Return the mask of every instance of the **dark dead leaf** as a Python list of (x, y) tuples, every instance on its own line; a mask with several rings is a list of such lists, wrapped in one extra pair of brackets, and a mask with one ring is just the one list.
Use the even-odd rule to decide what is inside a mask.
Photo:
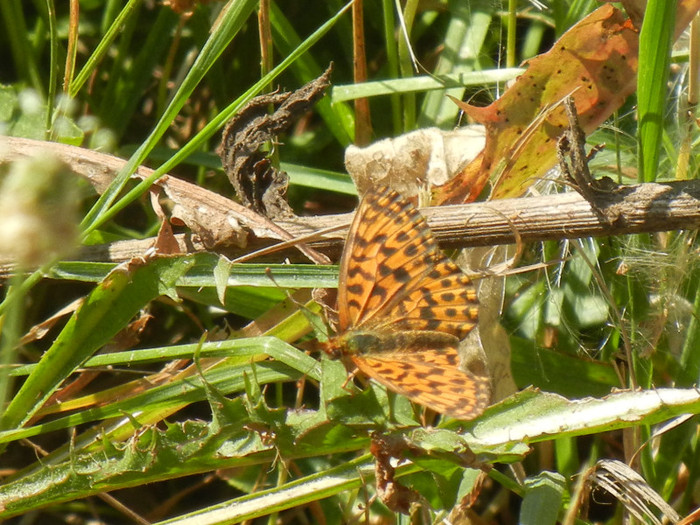
[[(330, 83), (331, 66), (322, 75), (294, 92), (281, 92), (263, 95), (254, 98), (236, 115), (230, 120), (223, 131), (221, 144), (217, 151), (221, 158), (224, 169), (237, 195), (243, 204), (271, 218), (286, 217), (294, 215), (285, 198), (288, 181), (288, 176), (271, 165), (261, 147), (289, 128), (298, 118), (308, 111), (321, 96)], [(273, 112), (269, 113), (271, 107)]]

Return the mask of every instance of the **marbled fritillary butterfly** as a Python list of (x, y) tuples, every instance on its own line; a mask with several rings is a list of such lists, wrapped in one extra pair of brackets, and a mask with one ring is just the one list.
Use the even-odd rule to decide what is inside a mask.
[(469, 372), (459, 368), (458, 342), (471, 331), (477, 322), (478, 304), (475, 288), (468, 277), (440, 251), (425, 219), (413, 205), (394, 191), (387, 188), (380, 188), (365, 195), (359, 206), (351, 226), (341, 262), (338, 293), (339, 334), (325, 343), (325, 350), (333, 357), (340, 358), (391, 390), (438, 412), (460, 419), (471, 419), (477, 416), (488, 406), (490, 399), (490, 381), (482, 363), (477, 361)]

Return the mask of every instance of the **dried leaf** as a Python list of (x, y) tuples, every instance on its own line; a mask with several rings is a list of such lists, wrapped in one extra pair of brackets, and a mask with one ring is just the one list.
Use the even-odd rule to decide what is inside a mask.
[[(628, 95), (635, 91), (638, 60), (638, 29), (621, 11), (606, 3), (586, 17), (564, 34), (549, 51), (526, 62), (528, 69), (496, 102), (482, 109), (460, 102), (460, 107), (472, 118), (486, 127), (486, 146), (479, 156), (459, 175), (436, 192), (435, 201), (440, 204), (474, 201), (490, 180), (493, 186), (490, 198), (504, 198), (518, 196), (534, 181), (554, 165), (556, 158), (555, 143), (565, 129), (568, 121), (560, 102), (569, 95), (573, 96), (583, 132), (589, 133), (595, 129), (623, 104)], [(675, 37), (684, 30), (700, 7), (700, 0), (681, 0), (677, 6)], [(638, 16), (639, 2), (627, 2), (628, 6), (635, 10), (634, 16)]]
[(355, 183), (360, 194), (364, 194), (370, 189), (379, 185), (389, 186), (408, 197), (416, 196), (421, 189), (443, 185), (472, 161), (484, 145), (484, 132), (482, 126), (470, 126), (451, 131), (444, 131), (437, 128), (420, 129), (391, 139), (380, 140), (362, 149), (352, 145), (347, 148), (345, 155), (345, 166)]
[(598, 486), (604, 489), (622, 503), (629, 512), (642, 522), (649, 520), (653, 523), (660, 525), (667, 520), (675, 524), (680, 518), (676, 511), (649, 485), (643, 477), (623, 462), (616, 460), (599, 460), (588, 476), (588, 483), (594, 486)]
[(370, 451), (375, 456), (375, 476), (377, 492), (383, 503), (392, 511), (409, 514), (413, 506), (417, 504), (425, 503), (420, 494), (414, 490), (404, 486), (395, 479), (395, 469), (391, 462), (392, 458), (400, 458), (408, 444), (402, 436), (393, 436), (376, 433), (372, 435)]
[[(437, 199), (440, 203), (473, 201), (481, 192), (490, 178), (494, 182), (492, 198), (504, 198), (520, 195), (530, 182), (550, 168), (556, 160), (556, 141), (566, 128), (568, 119), (559, 103), (570, 94), (575, 101), (582, 128), (587, 132), (592, 131), (620, 106), (636, 86), (638, 34), (621, 11), (606, 3), (569, 30), (556, 42), (550, 51), (527, 62), (528, 69), (496, 102), (483, 108), (459, 104), (468, 115), (486, 126), (486, 146), (479, 156), (457, 177), (440, 189)], [(544, 115), (533, 129), (529, 127), (540, 115)]]
[[(330, 84), (330, 66), (319, 78), (315, 79), (296, 91), (269, 94), (255, 97), (238, 113), (230, 120), (223, 131), (221, 144), (217, 151), (220, 156), (225, 171), (239, 198), (244, 205), (271, 218), (286, 217), (294, 215), (285, 198), (288, 181), (288, 176), (271, 165), (261, 147), (277, 135), (285, 131), (301, 116), (306, 113), (321, 96)], [(274, 113), (269, 113), (269, 107), (274, 107)]]

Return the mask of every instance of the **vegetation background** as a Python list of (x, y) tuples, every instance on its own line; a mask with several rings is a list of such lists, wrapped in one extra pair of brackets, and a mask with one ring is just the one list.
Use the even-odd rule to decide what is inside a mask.
[[(524, 247), (520, 263), (531, 270), (506, 278), (503, 295), (481, 299), (497, 305), (512, 354), (511, 371), (520, 392), (472, 422), (441, 421), (425, 430), (419, 410), (372, 383), (352, 392), (342, 388), (347, 375), (341, 364), (302, 350), (323, 330), (320, 309), (311, 299), (310, 289), (336, 286), (336, 267), (269, 263), (233, 265), (211, 252), (133, 262), (118, 269), (66, 248), (155, 237), (162, 224), (145, 189), (166, 172), (220, 194), (233, 196), (215, 151), (223, 124), (255, 95), (281, 87), (292, 90), (317, 77), (332, 61), (334, 90), (274, 146), (274, 158), (290, 175), (289, 201), (299, 215), (352, 211), (356, 203), (353, 186), (343, 171), (343, 152), (359, 133), (372, 140), (434, 125), (448, 130), (460, 123), (459, 110), (444, 94), (485, 106), (505, 90), (503, 70), (546, 50), (561, 35), (599, 5), (591, 0), (539, 2), (449, 1), (365, 2), (363, 22), (369, 80), (403, 79), (389, 96), (376, 84), (354, 85), (353, 44), (360, 38), (342, 2), (209, 2), (99, 1), (67, 2), (7, 0), (1, 3), (0, 123), (2, 134), (74, 145), (130, 159), (99, 198), (90, 186), (46, 158), (3, 164), (0, 210), (1, 249), (18, 264), (2, 281), (0, 406), (7, 406), (0, 419), (0, 516), (16, 523), (240, 522), (404, 523), (409, 519), (387, 508), (376, 489), (372, 436), (379, 431), (397, 452), (414, 460), (398, 467), (396, 478), (431, 504), (412, 516), (413, 521), (465, 523), (622, 523), (630, 513), (650, 523), (697, 508), (699, 460), (696, 414), (700, 401), (694, 390), (700, 368), (698, 243), (694, 231), (533, 243)], [(640, 84), (659, 87), (645, 101), (631, 99), (588, 142), (607, 145), (591, 166), (627, 182), (655, 180), (639, 170), (637, 111), (663, 114), (654, 139), (660, 146), (651, 171), (657, 179), (695, 178), (697, 127), (688, 115), (690, 70), (697, 50), (683, 38), (672, 50), (673, 2), (649, 1), (648, 45), (640, 50)], [(426, 90), (424, 81), (474, 71), (483, 72), (477, 84)], [(631, 463), (650, 491), (638, 495), (629, 473), (611, 459)], [(352, 101), (361, 94), (369, 97), (369, 121), (358, 122)], [(153, 179), (139, 183), (127, 177), (141, 163), (157, 169)], [(550, 181), (539, 181), (537, 192), (550, 193), (566, 189)], [(673, 386), (663, 397), (650, 388)], [(631, 389), (604, 399), (613, 389)]]

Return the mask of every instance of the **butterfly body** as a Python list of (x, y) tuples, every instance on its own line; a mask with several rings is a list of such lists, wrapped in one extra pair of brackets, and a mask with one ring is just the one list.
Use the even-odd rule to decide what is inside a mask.
[(354, 356), (373, 355), (398, 351), (413, 352), (420, 352), (425, 350), (452, 347), (456, 346), (459, 342), (457, 338), (451, 335), (440, 332), (428, 331), (382, 332), (374, 331), (351, 330), (336, 339), (336, 343), (342, 355)]
[(392, 190), (379, 188), (363, 198), (353, 221), (341, 262), (338, 295), (339, 335), (330, 339), (324, 348), (331, 357), (341, 358), (388, 388), (438, 412), (462, 419), (470, 419), (480, 414), (490, 401), (490, 382), (484, 367), (476, 366), (475, 371), (460, 369), (459, 343), (476, 325), (478, 310), (476, 292), (469, 278), (440, 251), (425, 220), (411, 203)]

